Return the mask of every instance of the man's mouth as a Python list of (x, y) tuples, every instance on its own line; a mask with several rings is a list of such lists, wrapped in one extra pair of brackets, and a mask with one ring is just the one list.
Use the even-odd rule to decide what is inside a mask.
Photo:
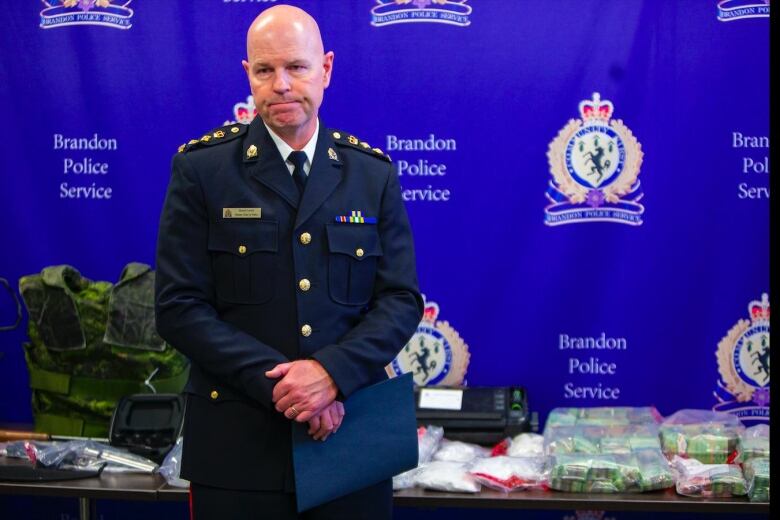
[(269, 106), (272, 107), (282, 108), (289, 107), (295, 104), (296, 104), (300, 103), (296, 100), (288, 100), (286, 101), (278, 101), (269, 103)]

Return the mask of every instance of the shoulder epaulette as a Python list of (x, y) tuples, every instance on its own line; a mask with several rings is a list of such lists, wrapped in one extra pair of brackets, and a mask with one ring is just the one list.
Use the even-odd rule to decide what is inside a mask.
[(184, 153), (196, 149), (223, 143), (234, 139), (244, 134), (249, 126), (236, 123), (217, 128), (205, 134), (199, 139), (193, 139), (186, 143), (181, 145), (178, 149), (178, 153)]
[(353, 135), (340, 131), (331, 129), (329, 131), (336, 144), (340, 146), (351, 147), (373, 156), (379, 159), (391, 162), (391, 158), (380, 149), (375, 147), (373, 148), (366, 142), (359, 139)]

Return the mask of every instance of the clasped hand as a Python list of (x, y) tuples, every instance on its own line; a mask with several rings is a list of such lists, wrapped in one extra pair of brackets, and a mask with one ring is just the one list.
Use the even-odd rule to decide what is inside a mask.
[(272, 398), (277, 411), (284, 414), (287, 418), (301, 423), (309, 422), (308, 433), (318, 440), (324, 440), (338, 429), (344, 417), (344, 408), (342, 403), (335, 400), (337, 389), (334, 381), (319, 362), (312, 360), (300, 360), (280, 364), (264, 374), (271, 379), (281, 378), (274, 387)]

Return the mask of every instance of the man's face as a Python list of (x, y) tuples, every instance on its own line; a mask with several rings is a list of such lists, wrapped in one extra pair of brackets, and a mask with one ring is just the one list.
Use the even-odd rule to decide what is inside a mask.
[(319, 35), (307, 31), (304, 24), (292, 23), (287, 25), (273, 24), (250, 33), (248, 44), (248, 59), (242, 62), (248, 77), (257, 111), (267, 125), (281, 135), (294, 135), (298, 133), (307, 133), (315, 128), (318, 110), (322, 102), (324, 89), (329, 85), (334, 53), (323, 54)]

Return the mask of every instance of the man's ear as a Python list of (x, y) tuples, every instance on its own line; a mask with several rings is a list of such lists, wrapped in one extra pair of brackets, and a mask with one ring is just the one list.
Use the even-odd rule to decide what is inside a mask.
[(324, 75), (323, 76), (323, 87), (327, 88), (330, 84), (333, 67), (334, 58), (335, 56), (333, 51), (330, 51), (324, 55), (323, 64)]

